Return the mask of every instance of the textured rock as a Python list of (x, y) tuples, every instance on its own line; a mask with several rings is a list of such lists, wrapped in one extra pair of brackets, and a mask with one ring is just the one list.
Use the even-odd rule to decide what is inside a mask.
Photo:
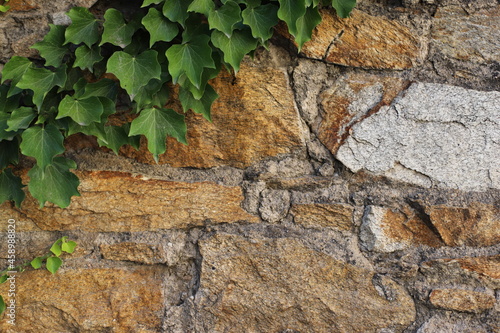
[(500, 189), (500, 169), (497, 160), (500, 155), (500, 92), (482, 92), (438, 84), (416, 83), (411, 86), (402, 97), (394, 102), (391, 107), (383, 107), (376, 114), (353, 126), (351, 135), (338, 150), (337, 158), (354, 172), (364, 169), (377, 174), (425, 186), (433, 184), (465, 190), (483, 191), (492, 188)]
[(120, 243), (108, 245), (106, 244), (100, 246), (101, 253), (104, 259), (129, 261), (147, 264), (164, 263), (167, 261), (165, 250), (161, 247), (156, 246), (152, 244), (129, 242), (124, 242)]
[(325, 60), (332, 63), (347, 66), (380, 69), (403, 69), (413, 67), (417, 60), (419, 52), (417, 40), (407, 28), (396, 22), (380, 17), (372, 16), (357, 10), (353, 11), (350, 18), (341, 19), (332, 11), (323, 10), (321, 13), (323, 20), (313, 33), (312, 40), (304, 44), (302, 51), (306, 57)]
[(217, 234), (200, 242), (200, 250), (203, 258), (200, 287), (195, 301), (200, 312), (199, 332), (282, 332), (286, 329), (305, 332), (376, 332), (389, 327), (395, 332), (400, 332), (414, 320), (415, 311), (413, 302), (405, 290), (389, 278), (376, 276), (372, 271), (349, 264), (305, 247), (300, 241), (292, 239), (246, 239), (240, 236), (234, 236)]
[(359, 122), (380, 110), (382, 106), (390, 105), (394, 98), (409, 84), (400, 79), (388, 77), (381, 77), (373, 75), (360, 73), (351, 73), (342, 77), (330, 88), (321, 94), (321, 104), (324, 114), (318, 129), (318, 136), (322, 143), (334, 154), (347, 138), (350, 130), (355, 124)]
[(482, 247), (495, 245), (500, 243), (500, 209), (493, 205), (489, 205), (478, 203), (474, 203), (468, 208), (456, 207), (434, 206), (427, 208), (427, 213), (430, 217), (431, 222), (435, 227), (443, 240), (447, 246), (469, 246)]
[[(162, 285), (162, 268), (157, 266), (147, 267), (100, 269), (61, 269), (54, 275), (45, 270), (24, 272), (16, 278), (17, 291), (16, 296), (16, 326), (13, 327), (5, 321), (0, 322), (0, 330), (7, 333), (22, 332), (128, 332), (158, 332), (161, 326), (164, 309)], [(7, 284), (1, 284), (0, 293), (6, 296)]]
[[(124, 172), (78, 172), (81, 182), (79, 189), (82, 197), (74, 197), (70, 206), (66, 209), (62, 209), (49, 205), (43, 209), (38, 209), (38, 204), (33, 198), (28, 197), (22, 207), (22, 219), (33, 223), (42, 230), (76, 230), (108, 232), (113, 231), (125, 232), (130, 231), (141, 231), (180, 228), (185, 228), (210, 222), (214, 223), (243, 221), (258, 222), (258, 218), (245, 212), (240, 206), (243, 199), (242, 191), (240, 187), (218, 185), (214, 183), (206, 182), (195, 183), (177, 182), (150, 179), (140, 176), (135, 177)], [(10, 218), (11, 213), (7, 212), (1, 213)]]
[(449, 310), (463, 311), (477, 313), (493, 308), (496, 301), (495, 297), (487, 293), (468, 290), (460, 289), (436, 289), (431, 292), (429, 299), (432, 305)]
[[(211, 83), (220, 96), (212, 107), (212, 124), (200, 116), (189, 113), (187, 118), (188, 128), (188, 146), (181, 144), (170, 137), (167, 141), (167, 152), (160, 157), (160, 163), (165, 163), (175, 167), (187, 167), (206, 168), (225, 165), (244, 168), (265, 158), (305, 149), (304, 133), (294, 101), (293, 93), (289, 86), (286, 69), (270, 67), (252, 67), (244, 63), (236, 77), (223, 73)], [(136, 159), (141, 162), (156, 164), (144, 145), (139, 152), (132, 149), (122, 149), (122, 154)]]
[(291, 208), (291, 212), (294, 217), (294, 222), (306, 227), (325, 228), (332, 228), (346, 231), (351, 230), (353, 223), (353, 207), (345, 204), (294, 204)]
[(290, 207), (290, 194), (288, 191), (278, 190), (265, 190), (261, 192), (262, 199), (260, 204), (259, 211), (263, 219), (269, 222), (277, 222), (286, 216)]
[(417, 333), (487, 333), (492, 332), (486, 328), (478, 319), (464, 316), (459, 316), (455, 314), (451, 313), (441, 313), (435, 315), (428, 320), (417, 330)]
[(426, 245), (436, 247), (444, 244), (437, 235), (433, 233), (419, 217), (408, 207), (404, 207), (404, 212), (383, 207), (370, 205), (366, 207), (360, 230), (360, 237), (361, 243), (368, 251), (385, 252), (391, 252), (405, 249), (411, 246)]

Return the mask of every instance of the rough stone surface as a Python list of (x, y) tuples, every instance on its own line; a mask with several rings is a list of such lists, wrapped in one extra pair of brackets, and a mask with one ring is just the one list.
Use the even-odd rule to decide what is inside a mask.
[(372, 16), (357, 10), (353, 11), (350, 18), (340, 19), (331, 11), (324, 10), (321, 12), (323, 20), (313, 33), (312, 40), (304, 44), (301, 52), (307, 57), (323, 60), (345, 66), (380, 69), (401, 69), (410, 68), (416, 64), (419, 54), (419, 50), (417, 40), (406, 27), (396, 22), (380, 17)]
[(290, 207), (290, 194), (288, 191), (278, 190), (265, 190), (261, 192), (262, 201), (259, 210), (260, 214), (263, 219), (269, 222), (277, 222), (286, 216)]
[[(246, 212), (239, 206), (243, 200), (241, 187), (219, 185), (208, 182), (193, 183), (156, 180), (141, 176), (134, 176), (124, 173), (104, 172), (78, 172), (81, 182), (79, 189), (82, 197), (75, 197), (69, 208), (63, 209), (49, 205), (45, 209), (40, 210), (36, 201), (29, 196), (23, 204), (23, 215), (21, 219), (30, 221), (43, 230), (76, 230), (110, 232), (117, 231), (159, 230), (163, 229), (184, 228), (191, 226), (200, 226), (206, 223), (234, 222), (239, 221), (258, 222), (259, 218)], [(8, 210), (4, 215), (9, 216)]]
[(200, 250), (203, 257), (200, 286), (196, 300), (205, 321), (199, 327), (199, 332), (245, 331), (250, 332), (282, 332), (286, 330), (317, 332), (375, 332), (389, 327), (395, 332), (400, 332), (413, 321), (415, 314), (413, 302), (405, 290), (395, 282), (385, 277), (376, 277), (373, 272), (335, 259), (322, 253), (309, 249), (298, 240), (288, 239), (246, 239), (240, 236), (234, 236), (217, 234), (200, 242)]
[(460, 289), (436, 289), (431, 292), (429, 299), (432, 305), (449, 310), (472, 312), (480, 312), (485, 311), (494, 307), (496, 301), (495, 296), (482, 292)]
[(409, 88), (403, 97), (394, 102), (391, 107), (383, 107), (379, 112), (353, 127), (353, 133), (339, 149), (336, 157), (354, 172), (364, 169), (374, 173), (421, 185), (435, 184), (465, 190), (483, 191), (492, 188), (500, 189), (500, 168), (496, 158), (500, 155), (500, 139), (498, 130), (500, 123), (500, 92), (482, 92), (444, 85), (434, 84), (416, 83)]
[(104, 259), (114, 260), (129, 261), (147, 264), (165, 263), (167, 260), (165, 250), (164, 248), (156, 246), (153, 244), (129, 242), (124, 242), (110, 245), (104, 244), (100, 246), (101, 253)]
[[(163, 301), (162, 278), (163, 268), (156, 266), (149, 267), (88, 269), (82, 267), (78, 269), (61, 269), (54, 275), (45, 270), (24, 272), (16, 278), (17, 291), (16, 296), (16, 326), (12, 327), (7, 321), (0, 322), (0, 331), (9, 333), (20, 332), (116, 332), (158, 332), (161, 325), (164, 308)], [(7, 285), (3, 284), (0, 289), (2, 295), (6, 295)]]
[(304, 204), (300, 205), (292, 205), (291, 209), (291, 213), (294, 217), (294, 222), (306, 227), (325, 228), (332, 228), (346, 231), (351, 230), (353, 223), (353, 207), (345, 204)]
[(437, 332), (442, 333), (488, 333), (489, 331), (479, 320), (471, 317), (460, 317), (456, 315), (448, 313), (434, 315), (432, 318), (431, 318), (419, 328), (416, 332), (419, 333), (433, 333)]

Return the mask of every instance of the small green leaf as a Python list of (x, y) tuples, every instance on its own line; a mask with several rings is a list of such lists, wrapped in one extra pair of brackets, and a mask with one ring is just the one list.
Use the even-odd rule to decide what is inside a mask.
[(279, 19), (285, 21), (288, 27), (289, 31), (293, 36), (297, 36), (297, 28), (296, 23), (298, 19), (304, 15), (306, 11), (305, 0), (279, 0), (280, 6), (278, 11), (278, 15)]
[(212, 43), (224, 53), (224, 61), (230, 64), (237, 73), (238, 71), (242, 60), (245, 55), (256, 48), (258, 42), (252, 36), (250, 30), (241, 30), (234, 31), (232, 36), (229, 38), (224, 34), (216, 30), (213, 31), (212, 36)]
[(58, 25), (49, 24), (50, 30), (41, 42), (39, 42), (33, 45), (32, 48), (37, 49), (40, 53), (40, 54), (46, 61), (45, 66), (52, 66), (56, 67), (60, 66), (64, 57), (68, 51), (68, 46), (63, 46), (65, 43), (65, 27)]
[(30, 107), (20, 107), (12, 112), (10, 118), (7, 122), (8, 128), (5, 130), (10, 131), (17, 131), (20, 129), (27, 129), (32, 121), (36, 116), (35, 111)]
[(112, 55), (108, 61), (108, 72), (112, 73), (119, 79), (122, 86), (133, 100), (140, 88), (148, 84), (152, 78), (161, 79), (161, 67), (157, 59), (157, 52), (153, 50), (148, 50), (137, 56), (132, 56), (124, 52), (117, 52)]
[(56, 157), (51, 165), (49, 165), (43, 170), (36, 164), (28, 173), (30, 180), (28, 187), (31, 194), (34, 197), (38, 200), (40, 204), (41, 209), (47, 201), (51, 202), (62, 208), (67, 207), (71, 201), (71, 196), (79, 196), (79, 193), (77, 189), (79, 182), (78, 177), (69, 171), (69, 169), (75, 169), (77, 164), (73, 161), (62, 157)]
[(30, 262), (31, 266), (35, 269), (39, 269), (42, 265), (42, 259), (41, 257), (37, 257), (35, 258)]
[(177, 24), (172, 22), (163, 16), (161, 12), (153, 8), (150, 8), (147, 15), (142, 19), (142, 23), (150, 35), (150, 47), (152, 47), (155, 42), (160, 41), (170, 42), (174, 38), (176, 37), (179, 31)]
[(306, 11), (305, 15), (297, 20), (297, 35), (294, 37), (298, 45), (298, 49), (300, 53), (300, 51), (304, 43), (310, 40), (314, 29), (322, 20), (321, 16), (317, 8), (309, 7)]
[(46, 266), (47, 270), (51, 272), (53, 274), (55, 274), (62, 264), (63, 263), (61, 259), (57, 257), (49, 257), (48, 259), (47, 257)]
[(0, 203), (11, 200), (15, 202), (17, 208), (19, 208), (21, 204), (25, 197), (25, 192), (21, 189), (25, 186), (22, 183), (21, 179), (13, 174), (10, 168), (8, 168), (3, 170), (0, 174)]
[[(6, 305), (4, 300), (2, 296), (0, 294), (0, 316), (4, 313), (6, 309)], [(5, 10), (0, 10), (3, 11)]]
[(5, 274), (1, 276), (0, 277), (0, 284), (5, 283), (7, 280), (9, 276), (7, 275), (9, 274)]
[(118, 155), (119, 150), (123, 145), (128, 144), (129, 141), (127, 133), (122, 127), (116, 126), (105, 126), (104, 129), (105, 134), (104, 138), (98, 138), (98, 142), (100, 146), (104, 146), (112, 150), (116, 154)]
[(216, 10), (211, 10), (209, 14), (208, 19), (210, 29), (216, 29), (224, 33), (227, 37), (231, 37), (235, 25), (241, 21), (241, 10), (239, 6), (236, 2), (232, 1), (227, 1), (226, 3)]
[(74, 67), (78, 67), (83, 70), (87, 69), (91, 72), (93, 72), (93, 67), (95, 63), (97, 63), (103, 59), (100, 53), (101, 48), (97, 45), (94, 45), (90, 48), (83, 44), (76, 49), (75, 53), (76, 59), (74, 63)]
[[(21, 95), (17, 95), (9, 97), (8, 98), (9, 91), (9, 87), (6, 85), (1, 85), (0, 88), (0, 113), (4, 115), (7, 115), (11, 112), (18, 108), (19, 108), (20, 96)], [(2, 129), (1, 125), (0, 129)]]
[(179, 99), (185, 112), (190, 109), (197, 113), (202, 114), (206, 120), (211, 121), (211, 117), (210, 113), (212, 104), (219, 96), (211, 86), (207, 84), (204, 94), (201, 99), (195, 99), (191, 93), (187, 90), (181, 87), (180, 86), (179, 93)]
[(100, 101), (98, 97), (92, 97), (81, 99), (77, 99), (72, 97), (68, 95), (60, 102), (58, 112), (56, 119), (59, 119), (65, 117), (69, 117), (77, 123), (81, 125), (88, 125), (93, 122), (100, 122), (101, 116), (103, 112), (103, 106)]
[(77, 245), (76, 242), (72, 241), (66, 241), (68, 242), (63, 242), (61, 246), (62, 251), (69, 253), (73, 253)]
[(209, 37), (205, 35), (201, 35), (194, 38), (189, 42), (179, 45), (173, 45), (166, 51), (166, 55), (169, 62), (168, 68), (175, 84), (181, 75), (185, 74), (196, 87), (200, 87), (202, 79), (202, 73), (204, 68), (215, 68), (215, 65), (211, 55), (212, 54), (212, 50), (208, 43), (209, 41)]
[(121, 12), (115, 9), (111, 8), (106, 11), (104, 15), (105, 22), (104, 23), (104, 30), (102, 36), (102, 40), (100, 44), (108, 43), (119, 46), (122, 48), (124, 48), (131, 43), (133, 35), (138, 28), (138, 26), (132, 22), (130, 23), (126, 23)]
[(87, 83), (84, 88), (84, 93), (77, 97), (82, 98), (87, 98), (95, 96), (96, 97), (104, 97), (109, 99), (112, 101), (116, 100), (117, 95), (118, 91), (118, 86), (116, 82), (110, 79), (105, 78), (93, 83)]
[(184, 23), (189, 15), (187, 10), (192, 0), (167, 0), (164, 4), (162, 11), (164, 16), (168, 18), (170, 21), (180, 23), (184, 28)]
[(61, 245), (62, 242), (61, 239), (60, 239), (53, 243), (53, 244), (50, 249), (51, 252), (56, 256), (60, 256), (62, 252)]
[[(149, 105), (154, 105), (155, 101), (156, 94), (159, 92), (163, 85), (161, 81), (156, 79), (151, 79), (148, 84), (140, 89), (138, 93), (135, 97), (134, 100), (136, 103), (139, 110)], [(163, 103), (158, 103), (157, 106), (163, 106)]]
[(81, 43), (85, 43), (89, 48), (99, 40), (99, 30), (98, 32), (99, 25), (97, 19), (90, 12), (87, 8), (79, 7), (73, 7), (67, 14), (70, 18), (72, 22), (70, 26), (67, 27), (65, 33), (65, 44), (70, 43), (78, 45)]
[(55, 73), (45, 68), (28, 68), (22, 77), (17, 86), (22, 89), (29, 89), (33, 91), (33, 103), (38, 107), (38, 111), (40, 111), (41, 106), (45, 97), (52, 88), (56, 86), (63, 87), (67, 78), (65, 66), (61, 66)]
[(163, 154), (166, 150), (166, 143), (165, 143), (167, 135), (175, 138), (182, 143), (187, 144), (186, 135), (187, 129), (184, 115), (179, 114), (172, 109), (156, 108), (149, 108), (141, 111), (140, 116), (132, 121), (129, 136), (138, 135), (144, 135), (148, 140), (148, 149), (153, 154), (155, 161), (158, 161), (158, 155)]
[(194, 12), (202, 14), (208, 17), (210, 12), (211, 11), (215, 9), (215, 5), (213, 1), (214, 0), (194, 0), (189, 6), (187, 10), (189, 11), (187, 12)]
[(142, 5), (141, 8), (144, 7), (151, 6), (149, 5), (155, 4), (159, 4), (163, 2), (165, 0), (144, 0)]
[(337, 13), (341, 18), (348, 18), (352, 10), (355, 6), (356, 4), (356, 0), (332, 0), (332, 6), (336, 9)]
[(17, 164), (19, 159), (19, 143), (17, 139), (10, 141), (4, 140), (0, 141), (0, 169), (4, 169), (6, 167), (10, 164)]
[(65, 150), (63, 144), (64, 139), (58, 128), (54, 124), (49, 124), (44, 127), (38, 126), (31, 127), (25, 130), (22, 135), (22, 141), (20, 146), (21, 151), (24, 155), (33, 157), (37, 160), (37, 164), (39, 168), (43, 169), (53, 162), (52, 161), (55, 155), (62, 154)]
[(28, 59), (24, 57), (17, 56), (13, 56), (5, 65), (2, 72), (2, 78), (1, 82), (3, 83), (7, 80), (12, 80), (12, 85), (17, 85), (17, 84), (28, 68), (33, 67), (32, 62)]
[(260, 6), (254, 8), (250, 7), (246, 8), (242, 13), (243, 23), (251, 27), (252, 35), (255, 38), (259, 38), (262, 43), (263, 43), (272, 37), (272, 28), (277, 24), (279, 20), (277, 16), (278, 7), (273, 4), (268, 4)]

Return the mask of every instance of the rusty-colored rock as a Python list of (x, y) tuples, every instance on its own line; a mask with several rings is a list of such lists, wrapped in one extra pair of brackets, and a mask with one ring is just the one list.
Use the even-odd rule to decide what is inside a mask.
[[(164, 306), (162, 284), (162, 267), (156, 266), (149, 267), (98, 269), (61, 269), (54, 275), (45, 270), (24, 272), (15, 279), (16, 291), (15, 301), (16, 305), (16, 326), (11, 326), (5, 319), (0, 324), (0, 331), (8, 333), (21, 332), (102, 332), (106, 331), (121, 332), (135, 332), (152, 333), (160, 330), (164, 313)], [(0, 289), (0, 294), (4, 295), (10, 304), (10, 299), (7, 294), (9, 284), (1, 284)]]
[(292, 205), (291, 212), (294, 217), (294, 222), (307, 227), (317, 227), (315, 228), (329, 227), (340, 230), (346, 231), (351, 230), (353, 223), (353, 207), (345, 204), (295, 204), (297, 205)]
[(412, 300), (404, 288), (388, 278), (375, 276), (373, 271), (361, 268), (333, 258), (325, 254), (308, 248), (296, 239), (246, 239), (240, 236), (218, 234), (200, 242), (200, 249), (203, 259), (200, 286), (196, 301), (206, 330), (216, 332), (282, 332), (288, 329), (303, 332), (374, 332), (387, 327), (399, 332), (408, 326), (415, 318), (415, 308)]
[(130, 242), (123, 242), (109, 245), (105, 244), (100, 246), (101, 253), (104, 259), (112, 260), (129, 261), (147, 264), (163, 263), (166, 262), (166, 257), (164, 249), (153, 244)]
[(431, 292), (429, 299), (432, 305), (449, 310), (462, 311), (477, 313), (493, 308), (496, 301), (495, 297), (486, 293), (460, 289), (436, 289)]
[(328, 10), (321, 10), (323, 20), (313, 32), (312, 40), (304, 44), (302, 51), (306, 57), (325, 60), (332, 63), (347, 66), (378, 69), (404, 69), (413, 67), (417, 61), (419, 50), (417, 40), (407, 28), (396, 22), (380, 17), (371, 16), (358, 10), (353, 10), (350, 18), (344, 19), (339, 18), (336, 14)]

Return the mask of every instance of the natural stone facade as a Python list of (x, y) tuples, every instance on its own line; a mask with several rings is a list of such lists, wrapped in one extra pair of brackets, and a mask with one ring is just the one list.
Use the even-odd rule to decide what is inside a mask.
[[(329, 9), (322, 10), (323, 21), (299, 54), (280, 25), (269, 49), (256, 52), (255, 59), (246, 59), (236, 77), (225, 72), (211, 82), (221, 96), (212, 109), (212, 123), (188, 112), (188, 147), (169, 139), (167, 151), (156, 165), (147, 151), (122, 148), (118, 156), (96, 145), (92, 139), (77, 135), (68, 140), (68, 157), (77, 161), (81, 193), (66, 210), (49, 205), (41, 210), (33, 198), (28, 197), (20, 210), (7, 202), (0, 207), (0, 265), (7, 266), (6, 220), (16, 219), (18, 261), (44, 254), (52, 242), (65, 235), (79, 244), (55, 276), (46, 271), (28, 270), (17, 277), (17, 327), (0, 321), (1, 332), (324, 332), (487, 333), (500, 332), (500, 69), (499, 5), (497, 0), (382, 1), (360, 0), (350, 19), (341, 20)], [(28, 48), (48, 31), (48, 23), (68, 24), (64, 12), (73, 6), (86, 6), (99, 13), (109, 2), (89, 0), (55, 1), (10, 0), (11, 11), (0, 15), (0, 63), (5, 63), (13, 54), (36, 57), (36, 50)], [(6, 295), (8, 284), (1, 284), (0, 295)]]

